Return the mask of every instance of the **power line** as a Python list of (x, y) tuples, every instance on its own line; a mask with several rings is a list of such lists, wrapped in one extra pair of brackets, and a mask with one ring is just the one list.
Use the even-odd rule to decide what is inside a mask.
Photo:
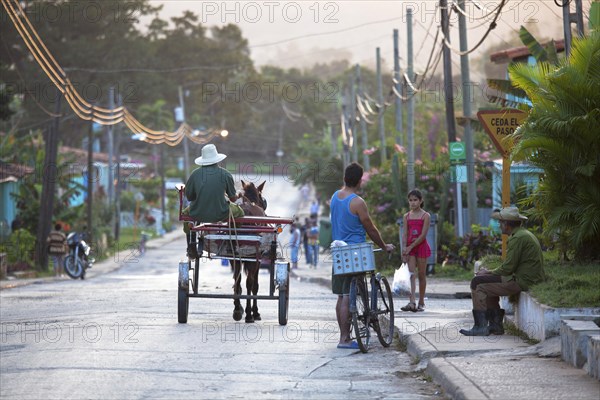
[(393, 18), (368, 22), (356, 26), (333, 31), (324, 32), (307, 34), (274, 42), (266, 43), (250, 46), (248, 48), (254, 48), (265, 47), (284, 43), (300, 39), (327, 35), (341, 33), (360, 28), (366, 26), (400, 20), (403, 18), (399, 17), (395, 17)]
[[(466, 55), (471, 53), (477, 49), (485, 40), (491, 31), (496, 28), (497, 25), (496, 22), (501, 13), (502, 9), (508, 0), (502, 0), (498, 8), (495, 16), (490, 25), (488, 29), (477, 44), (472, 48), (465, 51), (461, 51), (454, 48), (452, 46), (442, 31), (442, 36), (446, 47), (447, 47), (455, 53), (461, 55)], [(448, 17), (450, 19), (450, 13)]]

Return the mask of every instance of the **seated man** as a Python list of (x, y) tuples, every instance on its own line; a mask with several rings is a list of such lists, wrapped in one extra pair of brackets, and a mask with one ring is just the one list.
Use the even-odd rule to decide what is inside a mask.
[[(201, 167), (193, 171), (188, 180), (185, 187), (185, 196), (191, 202), (187, 213), (199, 222), (215, 222), (227, 220), (231, 214), (232, 218), (242, 217), (244, 213), (240, 206), (234, 203), (237, 198), (233, 178), (230, 172), (217, 164), (228, 156), (218, 153), (215, 145), (209, 144), (202, 148), (202, 156), (195, 159), (195, 163)], [(195, 232), (190, 232), (188, 224), (184, 222), (184, 228), (188, 241), (188, 256), (193, 259), (198, 257)]]
[(501, 266), (494, 270), (480, 269), (472, 280), (471, 284), (473, 307), (474, 327), (469, 330), (461, 329), (460, 333), (467, 336), (477, 336), (500, 335), (504, 334), (503, 323), (505, 311), (499, 307), (499, 296), (509, 296), (528, 290), (531, 286), (544, 280), (545, 276), (542, 250), (538, 239), (530, 232), (521, 226), (526, 217), (520, 214), (516, 207), (507, 207), (493, 213), (491, 217), (499, 221), (502, 233), (509, 235), (506, 256)]

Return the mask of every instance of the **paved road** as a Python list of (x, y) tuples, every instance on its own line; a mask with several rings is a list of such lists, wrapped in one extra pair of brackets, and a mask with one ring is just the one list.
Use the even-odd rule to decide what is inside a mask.
[[(298, 281), (291, 282), (289, 322), (285, 327), (277, 324), (277, 301), (264, 300), (259, 304), (263, 320), (254, 324), (232, 321), (233, 303), (228, 299), (191, 299), (188, 324), (177, 324), (177, 262), (185, 248), (183, 238), (159, 249), (150, 248), (143, 257), (113, 272), (83, 281), (72, 280), (25, 286), (0, 292), (0, 399), (44, 399), (218, 398), (405, 399), (439, 398), (439, 388), (414, 372), (415, 366), (408, 355), (395, 349), (383, 349), (377, 343), (368, 354), (335, 348), (338, 336), (334, 312), (334, 299), (327, 288), (314, 283)], [(202, 264), (201, 290), (206, 293), (231, 293), (232, 278), (229, 269), (214, 261)], [(272, 193), (269, 197), (270, 214), (288, 215), (296, 206), (293, 200), (281, 204)], [(293, 189), (285, 181), (267, 183), (282, 194)], [(268, 274), (262, 270), (260, 278), (263, 290), (267, 290)]]

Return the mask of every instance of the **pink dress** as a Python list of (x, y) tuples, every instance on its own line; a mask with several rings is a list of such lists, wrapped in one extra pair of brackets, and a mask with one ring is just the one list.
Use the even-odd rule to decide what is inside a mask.
[[(411, 245), (421, 234), (423, 230), (424, 220), (425, 213), (421, 219), (410, 219), (407, 213), (407, 246)], [(431, 250), (427, 241), (426, 238), (422, 242), (411, 250), (409, 254), (410, 256), (414, 256), (418, 258), (428, 258), (431, 254)]]

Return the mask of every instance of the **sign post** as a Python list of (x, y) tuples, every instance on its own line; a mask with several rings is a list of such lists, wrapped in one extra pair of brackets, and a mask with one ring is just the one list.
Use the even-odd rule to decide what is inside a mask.
[(448, 151), (450, 157), (451, 169), (451, 181), (456, 184), (457, 202), (455, 206), (456, 210), (457, 226), (458, 237), (463, 237), (463, 224), (462, 187), (462, 183), (466, 183), (468, 181), (467, 177), (466, 158), (466, 152), (465, 143), (461, 142), (449, 142)]
[[(502, 155), (502, 208), (510, 206), (510, 162), (508, 158), (514, 144), (506, 140), (507, 136), (515, 132), (516, 128), (522, 124), (527, 117), (527, 113), (523, 111), (515, 109), (501, 109), (497, 110), (483, 110), (478, 112), (477, 117), (488, 134), (497, 149)], [(502, 234), (502, 257), (504, 258), (506, 253), (507, 239), (507, 235)]]

